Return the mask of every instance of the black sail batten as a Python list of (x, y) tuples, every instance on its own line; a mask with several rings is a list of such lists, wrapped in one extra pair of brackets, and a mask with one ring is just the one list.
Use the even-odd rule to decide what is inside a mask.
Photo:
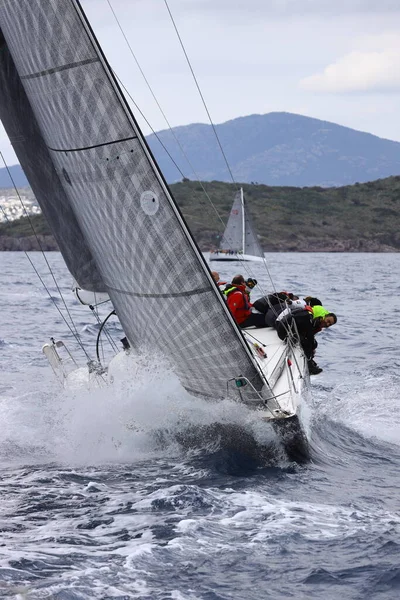
[[(64, 194), (93, 258), (127, 336), (135, 345), (142, 344), (151, 350), (158, 349), (168, 358), (184, 386), (196, 394), (218, 398), (226, 394), (228, 379), (245, 376), (259, 392), (265, 382), (240, 331), (234, 322), (211, 276), (205, 260), (191, 235), (90, 27), (79, 3), (74, 0), (9, 0), (0, 7), (0, 22), (18, 73), (26, 77), (22, 84)], [(56, 152), (49, 148), (76, 148), (80, 152)], [(35, 73), (46, 73), (39, 77), (28, 77)], [(64, 64), (75, 68), (63, 69)]]

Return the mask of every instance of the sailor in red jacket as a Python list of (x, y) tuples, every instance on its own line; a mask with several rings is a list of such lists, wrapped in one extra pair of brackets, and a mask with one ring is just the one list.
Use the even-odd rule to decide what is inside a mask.
[(248, 294), (246, 291), (246, 283), (242, 275), (237, 275), (232, 280), (231, 285), (226, 288), (224, 292), (227, 299), (227, 303), (231, 313), (237, 324), (242, 328), (253, 326), (260, 327), (265, 327), (265, 316), (266, 315), (252, 312)]

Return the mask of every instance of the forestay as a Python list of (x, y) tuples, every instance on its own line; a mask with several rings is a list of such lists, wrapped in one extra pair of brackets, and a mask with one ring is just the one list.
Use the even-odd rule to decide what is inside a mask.
[(0, 98), (2, 119), (39, 202), (58, 240), (67, 264), (80, 286), (91, 290), (108, 292), (128, 339), (135, 346), (161, 350), (169, 359), (185, 387), (197, 394), (219, 397), (225, 394), (227, 379), (241, 375), (248, 377), (259, 391), (264, 382), (246, 344), (232, 319), (200, 253), (193, 241), (87, 22), (79, 3), (74, 0), (1, 0), (0, 5), (0, 26), (4, 35), (2, 83)]

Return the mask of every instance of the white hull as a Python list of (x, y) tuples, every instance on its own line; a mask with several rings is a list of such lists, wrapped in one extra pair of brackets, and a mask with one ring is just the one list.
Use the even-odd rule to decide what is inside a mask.
[[(268, 420), (279, 420), (294, 416), (298, 416), (301, 398), (309, 381), (308, 370), (305, 357), (299, 345), (293, 346), (280, 340), (275, 329), (270, 327), (262, 328), (251, 327), (242, 330), (245, 338), (256, 362), (268, 383), (259, 394), (255, 393), (250, 401), (244, 393), (242, 400), (248, 404), (253, 404), (255, 408), (262, 409), (261, 418)], [(83, 370), (88, 374), (84, 378), (89, 382), (95, 380), (98, 386), (99, 374), (102, 384), (112, 383), (117, 372), (132, 372), (132, 364), (137, 360), (134, 353), (124, 351), (118, 352), (110, 362), (107, 369), (91, 368), (90, 375), (87, 368), (80, 368), (62, 342), (57, 341), (52, 344), (45, 344), (43, 350), (60, 382), (68, 387), (69, 382), (82, 378)], [(240, 385), (236, 387), (240, 395)], [(240, 372), (236, 378), (241, 379)]]
[(276, 330), (270, 327), (262, 328), (253, 328), (243, 329), (244, 335), (260, 368), (269, 384), (269, 388), (264, 389), (263, 396), (266, 401), (265, 413), (264, 417), (269, 420), (286, 418), (290, 416), (298, 416), (301, 399), (308, 381), (308, 370), (305, 357), (299, 345), (293, 347), (279, 339)]
[[(302, 411), (302, 405), (309, 387), (309, 374), (306, 359), (300, 345), (293, 346), (280, 340), (274, 328), (250, 328), (242, 331), (250, 346), (258, 364), (267, 379), (269, 386), (265, 385), (262, 394), (265, 404), (259, 408), (260, 419), (271, 424), (280, 438), (286, 453), (290, 459), (302, 463), (307, 462), (310, 457), (310, 450), (303, 424)], [(258, 355), (263, 351), (267, 355), (263, 358)]]
[(215, 253), (211, 253), (209, 259), (210, 261), (229, 262), (245, 262), (249, 261), (254, 262), (261, 262), (265, 261), (263, 257), (246, 254), (231, 254)]

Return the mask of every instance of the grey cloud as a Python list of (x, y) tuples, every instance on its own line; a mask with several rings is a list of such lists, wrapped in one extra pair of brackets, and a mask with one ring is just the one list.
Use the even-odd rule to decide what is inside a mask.
[[(255, 13), (276, 16), (300, 16), (319, 15), (366, 14), (371, 13), (375, 14), (400, 13), (400, 0), (394, 0), (167, 0), (173, 16), (190, 12), (199, 13), (203, 12), (224, 13), (225, 18), (229, 20), (232, 13)], [(144, 1), (147, 10), (151, 10), (155, 17), (167, 10), (163, 0), (144, 0), (134, 3), (130, 0), (110, 0), (111, 5), (120, 15), (124, 10), (133, 15), (137, 10), (139, 15), (143, 9)], [(106, 0), (81, 0), (84, 7), (96, 7), (96, 10), (109, 10)]]
[(323, 15), (332, 15), (368, 13), (400, 13), (400, 0), (283, 0), (189, 0), (179, 0), (171, 5), (171, 11), (176, 7), (180, 6), (179, 11), (199, 11), (226, 12), (226, 17), (229, 18), (229, 12), (241, 12), (250, 14), (254, 12), (275, 16), (293, 16), (312, 15), (316, 16)]

